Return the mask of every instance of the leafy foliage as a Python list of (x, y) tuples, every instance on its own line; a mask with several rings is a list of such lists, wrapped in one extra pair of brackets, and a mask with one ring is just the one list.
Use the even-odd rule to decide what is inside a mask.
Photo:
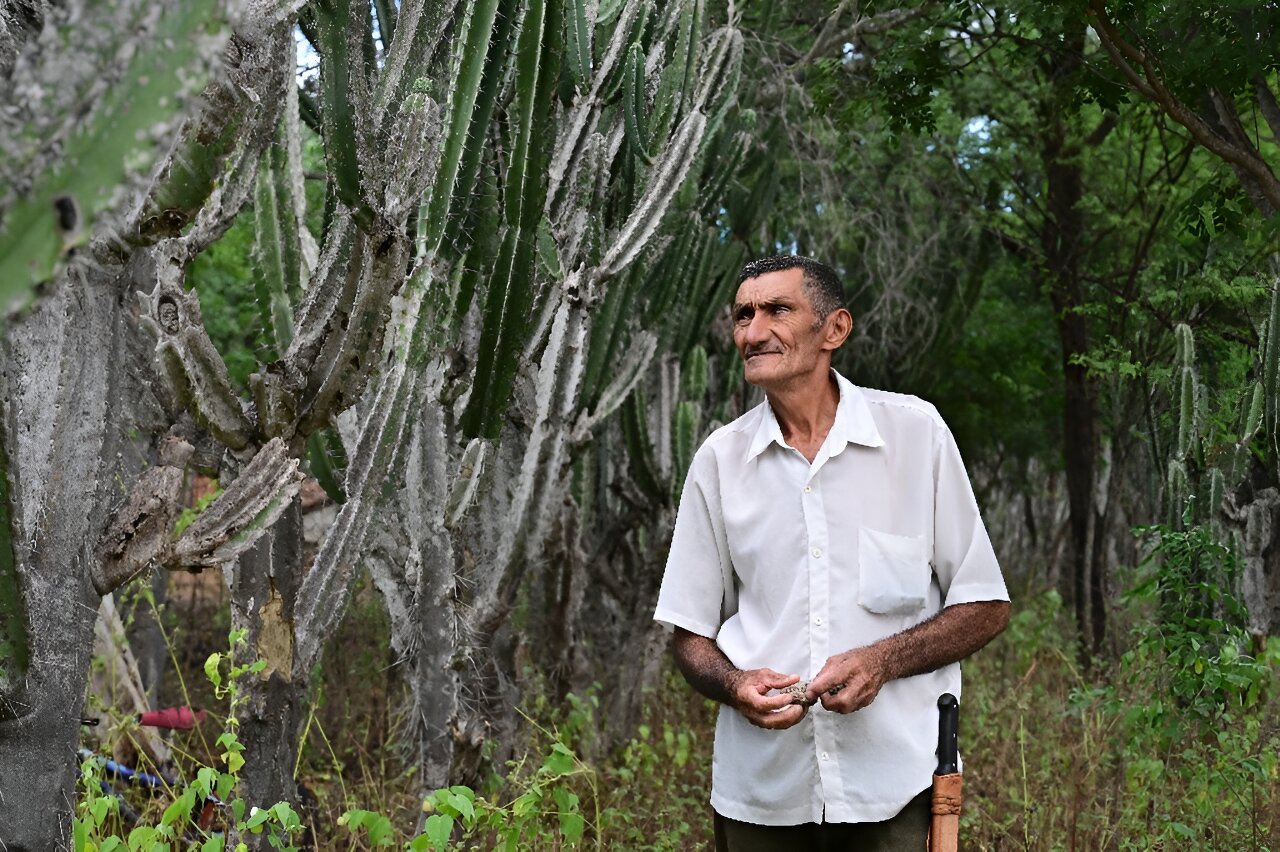
[[(238, 793), (239, 775), (245, 764), (244, 747), (237, 735), (237, 705), (243, 701), (240, 680), (259, 674), (267, 665), (262, 659), (240, 664), (230, 663), (231, 658), (245, 655), (245, 632), (233, 631), (229, 636), (228, 653), (213, 652), (204, 663), (204, 673), (218, 698), (228, 700), (227, 728), (216, 739), (224, 771), (211, 766), (199, 766), (192, 781), (175, 790), (173, 799), (155, 822), (142, 821), (135, 812), (126, 833), (120, 813), (126, 807), (102, 780), (99, 771), (100, 759), (90, 756), (81, 765), (82, 794), (72, 828), (75, 852), (109, 852), (116, 849), (132, 852), (166, 852), (176, 846), (204, 852), (223, 852), (230, 838), (261, 834), (270, 848), (296, 850), (291, 837), (303, 831), (300, 817), (290, 804), (281, 801), (268, 807), (251, 806)], [(243, 852), (249, 848), (243, 840), (232, 840), (234, 851)], [(215, 823), (204, 815), (215, 810), (224, 816)]]

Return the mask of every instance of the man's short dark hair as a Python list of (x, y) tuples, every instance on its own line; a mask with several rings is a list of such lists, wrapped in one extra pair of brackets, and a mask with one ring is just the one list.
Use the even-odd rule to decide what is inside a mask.
[(738, 280), (739, 285), (745, 280), (767, 274), (797, 268), (802, 270), (804, 288), (820, 324), (833, 311), (844, 306), (845, 298), (843, 284), (834, 269), (813, 258), (796, 255), (774, 255), (750, 261), (742, 267)]

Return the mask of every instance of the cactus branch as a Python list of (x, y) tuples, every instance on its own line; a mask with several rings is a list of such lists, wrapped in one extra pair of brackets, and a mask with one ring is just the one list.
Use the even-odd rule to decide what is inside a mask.
[(201, 317), (197, 294), (193, 291), (184, 291), (179, 283), (186, 263), (180, 254), (156, 251), (156, 286), (150, 294), (139, 294), (143, 324), (157, 337), (156, 351), (173, 393), (218, 440), (235, 450), (244, 449), (251, 440), (253, 426), (231, 384), (225, 364), (209, 338)]
[[(35, 283), (49, 279), (74, 248), (102, 230), (99, 220), (115, 211), (162, 152), (171, 135), (192, 108), (230, 34), (220, 4), (210, 0), (178, 4), (70, 2), (50, 9), (48, 26), (58, 28), (72, 48), (67, 51), (49, 51), (45, 45), (61, 43), (59, 39), (33, 40), (18, 61), (0, 96), (0, 108), (31, 116), (25, 133), (0, 141), (0, 222), (0, 306), (26, 299)], [(173, 45), (165, 51), (140, 49), (150, 39)], [(22, 91), (41, 91), (42, 99), (17, 102)], [(23, 81), (56, 78), (60, 85), (29, 86)]]
[(289, 455), (287, 445), (277, 437), (261, 447), (235, 480), (210, 506), (206, 508), (175, 542), (167, 559), (168, 566), (185, 568), (218, 566), (233, 561), (254, 545), (262, 534), (267, 532), (297, 495), (303, 478), (297, 459)]
[(597, 273), (601, 279), (611, 277), (633, 262), (660, 224), (664, 213), (688, 172), (706, 126), (706, 118), (700, 112), (691, 112), (682, 122), (673, 141), (666, 149), (657, 165), (644, 195), (636, 205), (601, 263)]

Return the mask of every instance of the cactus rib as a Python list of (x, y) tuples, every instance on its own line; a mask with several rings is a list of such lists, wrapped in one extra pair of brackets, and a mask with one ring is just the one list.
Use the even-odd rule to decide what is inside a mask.
[[(471, 134), (483, 136), (483, 129), (472, 124), (477, 102), (487, 91), (480, 86), (488, 55), (486, 50), (499, 8), (498, 0), (481, 0), (473, 10), (469, 7), (460, 25), (461, 29), (458, 40), (458, 73), (448, 108), (448, 123), (434, 190), (429, 201), (426, 227), (428, 234), (436, 236), (436, 245), (444, 230), (444, 223), (449, 214), (465, 146)], [(482, 109), (482, 117), (488, 119), (487, 111)], [(492, 97), (492, 85), (488, 93)]]
[(633, 261), (661, 222), (661, 211), (665, 209), (688, 173), (694, 153), (701, 141), (706, 122), (705, 116), (698, 112), (691, 112), (682, 122), (673, 140), (654, 169), (654, 173), (644, 195), (636, 205), (600, 265), (598, 275), (603, 278), (611, 276)]

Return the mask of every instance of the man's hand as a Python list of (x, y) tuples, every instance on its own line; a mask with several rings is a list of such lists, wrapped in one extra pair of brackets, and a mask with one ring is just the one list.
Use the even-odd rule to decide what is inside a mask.
[(807, 700), (814, 702), (820, 701), (825, 709), (840, 713), (851, 713), (871, 704), (889, 677), (882, 656), (872, 646), (854, 649), (828, 658), (823, 667), (810, 683), (806, 695)]
[(795, 697), (789, 694), (767, 694), (773, 690), (779, 690), (799, 682), (798, 675), (785, 675), (768, 668), (745, 671), (738, 670), (729, 676), (730, 702), (752, 724), (765, 729), (780, 730), (795, 726), (807, 712), (807, 706), (795, 703)]
[(673, 649), (676, 663), (690, 684), (704, 696), (735, 708), (753, 724), (763, 728), (779, 730), (791, 727), (799, 722), (807, 712), (807, 707), (794, 703), (795, 697), (789, 694), (768, 695), (770, 691), (787, 687), (800, 681), (798, 676), (781, 674), (770, 669), (740, 670), (733, 665), (718, 647), (714, 640), (677, 627), (674, 634)]
[(853, 712), (869, 705), (888, 681), (932, 671), (965, 658), (982, 647), (1006, 627), (1010, 608), (1007, 601), (984, 601), (951, 605), (920, 624), (868, 646), (853, 649), (829, 658), (809, 685), (805, 700), (822, 702), (824, 708), (841, 713)]

